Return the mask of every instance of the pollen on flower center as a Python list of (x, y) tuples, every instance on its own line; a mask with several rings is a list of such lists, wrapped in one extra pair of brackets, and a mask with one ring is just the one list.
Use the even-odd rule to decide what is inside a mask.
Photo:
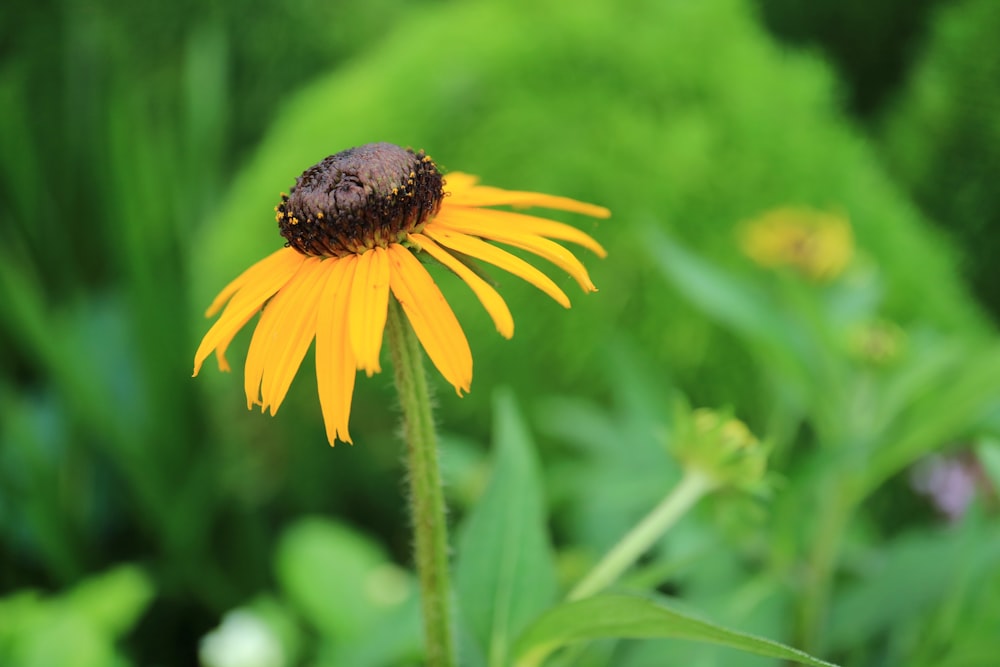
[(387, 143), (374, 143), (346, 150), (328, 157), (303, 172), (288, 195), (282, 194), (282, 201), (276, 208), (279, 230), (289, 246), (306, 255), (325, 257), (340, 257), (354, 253), (359, 254), (377, 246), (384, 247), (403, 240), (407, 234), (421, 231), (426, 222), (438, 212), (443, 196), (443, 178), (432, 159), (421, 151), (417, 152)]

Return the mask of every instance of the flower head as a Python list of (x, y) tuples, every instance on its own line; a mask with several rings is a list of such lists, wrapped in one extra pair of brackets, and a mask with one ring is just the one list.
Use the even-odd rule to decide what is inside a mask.
[(741, 243), (744, 253), (757, 264), (768, 268), (789, 267), (815, 282), (833, 279), (841, 273), (850, 261), (854, 251), (853, 235), (849, 222), (843, 216), (805, 208), (786, 207), (769, 211), (747, 223), (742, 234)]
[(753, 493), (764, 493), (767, 488), (765, 480), (767, 469), (768, 446), (760, 442), (743, 422), (724, 412), (703, 408), (692, 410), (683, 405), (678, 407), (676, 415), (676, 430), (670, 446), (672, 452), (686, 469), (695, 469), (711, 480), (715, 488), (733, 488)]
[(417, 256), (425, 254), (451, 270), (472, 289), (505, 339), (513, 336), (513, 318), (502, 296), (469, 265), (477, 259), (518, 275), (567, 308), (571, 302), (557, 284), (527, 261), (487, 241), (494, 241), (544, 258), (570, 274), (585, 292), (596, 291), (582, 262), (552, 239), (576, 243), (603, 257), (606, 252), (592, 237), (566, 224), (487, 206), (547, 207), (606, 219), (608, 209), (562, 197), (481, 186), (473, 176), (454, 172), (444, 179), (428, 155), (381, 142), (343, 151), (306, 170), (276, 208), (277, 223), (287, 246), (256, 263), (223, 289), (205, 314), (223, 313), (203, 338), (194, 358), (194, 375), (214, 350), (221, 370), (230, 370), (224, 353), (237, 332), (263, 307), (246, 358), (245, 387), (248, 405), (277, 412), (313, 339), (319, 396), (329, 441), (351, 441), (348, 424), (356, 372), (363, 369), (369, 376), (380, 371), (379, 357), (390, 294), (398, 301), (432, 362), (460, 395), (471, 388), (472, 358), (467, 340), (451, 308)]

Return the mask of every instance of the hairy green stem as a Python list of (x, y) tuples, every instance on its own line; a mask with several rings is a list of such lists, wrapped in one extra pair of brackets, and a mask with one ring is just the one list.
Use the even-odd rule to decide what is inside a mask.
[(688, 470), (679, 484), (609, 552), (569, 594), (568, 599), (573, 600), (584, 598), (599, 592), (613, 583), (647, 551), (692, 507), (715, 486), (710, 478), (695, 470)]
[(410, 505), (414, 534), (415, 562), (421, 590), (427, 664), (431, 667), (452, 667), (456, 664), (448, 562), (448, 546), (446, 513), (438, 460), (438, 452), (432, 409), (422, 353), (417, 339), (398, 302), (393, 297), (390, 301), (387, 326), (389, 344), (392, 354), (396, 384), (403, 415), (403, 434), (407, 447), (407, 458), (410, 487)]

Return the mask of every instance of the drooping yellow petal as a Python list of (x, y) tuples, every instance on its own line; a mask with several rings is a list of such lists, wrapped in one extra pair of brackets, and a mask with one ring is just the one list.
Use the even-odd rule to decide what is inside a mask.
[(585, 292), (593, 292), (597, 289), (590, 280), (588, 272), (581, 262), (570, 252), (560, 245), (532, 233), (500, 226), (481, 214), (490, 212), (477, 209), (449, 208), (442, 207), (441, 213), (424, 229), (443, 227), (448, 230), (460, 232), (485, 238), (510, 245), (533, 253), (555, 264), (569, 273), (578, 283)]
[(445, 227), (428, 224), (424, 231), (425, 234), (441, 244), (456, 251), (491, 264), (522, 278), (547, 294), (565, 308), (570, 308), (570, 301), (563, 291), (547, 276), (539, 270), (522, 259), (500, 248), (485, 242), (479, 238), (461, 233), (449, 231)]
[(278, 320), (275, 331), (276, 341), (270, 346), (265, 363), (261, 385), (262, 407), (269, 408), (272, 416), (276, 414), (305, 355), (315, 335), (318, 309), (329, 305), (321, 304), (320, 299), (326, 276), (337, 260), (331, 259), (322, 261), (318, 260), (304, 263), (294, 282), (282, 290), (287, 293), (275, 315)]
[(514, 324), (512, 316), (505, 302), (499, 293), (485, 281), (428, 237), (421, 234), (409, 234), (408, 239), (441, 263), (451, 270), (469, 285), (493, 320), (498, 332), (504, 337), (509, 339), (513, 336)]
[(392, 292), (401, 305), (421, 343), (434, 364), (459, 395), (470, 390), (472, 375), (472, 356), (467, 340), (451, 308), (427, 271), (413, 255), (403, 245), (391, 244), (388, 250), (391, 267), (390, 276), (390, 285)]
[(445, 192), (450, 193), (446, 203), (459, 206), (476, 207), (502, 205), (509, 205), (517, 207), (537, 207), (574, 212), (594, 217), (603, 218), (610, 218), (610, 211), (606, 208), (564, 197), (532, 192), (507, 190), (494, 187), (476, 185), (478, 179), (465, 174), (451, 172), (446, 177)]
[(304, 282), (302, 278), (311, 273), (311, 268), (321, 260), (315, 257), (307, 257), (301, 264), (298, 270), (282, 289), (278, 291), (266, 306), (251, 339), (245, 364), (244, 386), (249, 409), (255, 404), (260, 404), (263, 408), (267, 405), (261, 401), (261, 382), (273, 347), (282, 347), (287, 343), (283, 337), (285, 333), (283, 319), (287, 313), (287, 305), (295, 299)]
[(336, 261), (327, 278), (320, 300), (321, 306), (317, 320), (315, 357), (318, 391), (328, 441), (333, 446), (336, 440), (352, 443), (348, 427), (357, 367), (349, 339), (347, 319), (347, 309), (357, 262), (353, 254)]
[(350, 315), (348, 321), (351, 345), (360, 370), (364, 370), (369, 377), (374, 373), (380, 372), (379, 358), (387, 314), (389, 290), (390, 267), (387, 251), (379, 246), (358, 256), (356, 273), (351, 286), (350, 305)]
[(460, 208), (452, 210), (448, 209), (450, 202), (446, 201), (442, 211), (445, 215), (445, 225), (450, 220), (461, 220), (472, 229), (473, 226), (480, 231), (474, 232), (477, 236), (492, 238), (498, 231), (517, 232), (539, 236), (552, 239), (568, 241), (587, 248), (600, 257), (606, 257), (607, 252), (595, 239), (575, 227), (559, 222), (525, 214), (486, 209), (467, 210)]
[(205, 313), (205, 317), (212, 317), (230, 297), (244, 286), (268, 282), (268, 278), (274, 275), (286, 274), (290, 277), (306, 257), (291, 248), (282, 248), (254, 264), (227, 285), (216, 297)]
[(307, 258), (291, 249), (283, 249), (256, 263), (222, 291), (209, 310), (209, 316), (231, 297), (221, 316), (207, 332), (196, 351), (193, 375), (197, 375), (204, 361), (215, 349), (221, 371), (230, 370), (224, 358), (224, 352), (235, 335), (260, 309), (262, 305), (288, 282)]
[[(249, 313), (242, 321), (233, 321), (232, 334), (227, 336), (225, 340), (221, 341), (215, 349), (215, 355), (220, 371), (225, 372), (230, 372), (231, 368), (225, 356), (228, 347), (237, 332), (243, 328), (256, 312), (256, 311)], [(199, 369), (200, 363), (196, 368), (195, 375)]]

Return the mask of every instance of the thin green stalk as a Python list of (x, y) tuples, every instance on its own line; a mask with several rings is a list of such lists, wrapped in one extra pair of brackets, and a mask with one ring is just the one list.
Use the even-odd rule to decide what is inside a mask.
[(570, 592), (568, 599), (576, 600), (595, 594), (613, 583), (647, 551), (692, 507), (705, 495), (714, 488), (714, 482), (707, 476), (695, 470), (689, 470), (674, 489), (611, 550), (593, 570)]
[(396, 384), (403, 415), (403, 435), (407, 445), (407, 457), (410, 486), (410, 505), (414, 534), (415, 561), (421, 590), (428, 667), (452, 667), (456, 664), (448, 562), (448, 546), (446, 513), (439, 467), (437, 444), (430, 396), (419, 343), (398, 302), (393, 298), (390, 303), (387, 324), (389, 344), (393, 360)]
[(832, 581), (843, 536), (848, 526), (853, 508), (852, 496), (846, 484), (837, 484), (826, 498), (826, 503), (820, 509), (816, 524), (817, 528), (808, 560), (806, 589), (801, 597), (798, 612), (797, 645), (808, 652), (816, 653), (821, 650), (820, 641), (831, 594)]

